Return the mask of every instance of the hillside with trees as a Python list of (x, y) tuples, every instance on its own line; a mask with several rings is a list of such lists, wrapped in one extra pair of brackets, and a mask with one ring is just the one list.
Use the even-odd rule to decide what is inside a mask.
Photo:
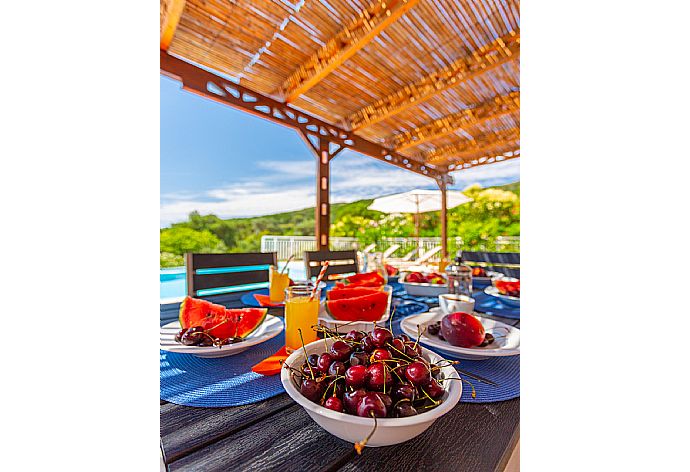
[[(221, 219), (214, 215), (201, 215), (195, 211), (190, 214), (187, 221), (173, 224), (160, 230), (160, 267), (182, 266), (184, 252), (242, 252), (259, 251), (262, 235), (314, 235), (314, 207), (301, 210), (248, 218)], [(495, 238), (499, 236), (520, 236), (520, 205), (519, 198), (520, 184), (517, 182), (503, 186), (485, 188), (475, 185), (462, 190), (473, 202), (448, 210), (448, 237), (463, 237), (465, 250), (492, 250)], [(356, 237), (363, 247), (384, 237), (412, 237), (414, 233), (414, 219), (412, 214), (392, 215), (366, 209), (373, 200), (361, 200), (350, 203), (332, 204), (331, 209), (331, 236)], [(440, 236), (439, 212), (424, 213), (421, 223), (420, 236)]]

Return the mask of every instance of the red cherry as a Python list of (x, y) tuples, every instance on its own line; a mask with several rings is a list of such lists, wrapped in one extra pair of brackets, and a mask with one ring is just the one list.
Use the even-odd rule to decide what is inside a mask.
[(356, 410), (356, 414), (361, 417), (368, 417), (375, 416), (379, 418), (384, 418), (387, 414), (387, 410), (385, 404), (376, 392), (367, 392), (361, 399)]
[(371, 357), (372, 362), (375, 361), (383, 361), (392, 359), (392, 356), (390, 352), (386, 349), (381, 348), (377, 348), (372, 352)]
[(333, 397), (328, 397), (324, 403), (324, 407), (325, 407), (334, 411), (341, 412), (345, 411), (344, 410), (342, 401), (337, 397), (331, 396)]
[(367, 384), (368, 389), (373, 390), (380, 391), (384, 389), (384, 383), (387, 389), (388, 389), (392, 386), (393, 380), (391, 369), (387, 367), (382, 363), (377, 362), (367, 367), (366, 386)]
[(324, 353), (319, 356), (317, 363), (317, 368), (320, 373), (326, 374), (331, 364), (334, 360), (332, 356), (328, 353)]
[(410, 341), (409, 342), (405, 342), (405, 354), (409, 357), (415, 358), (420, 357), (422, 353), (420, 344)]
[(484, 341), (485, 335), (485, 331), (483, 326), (477, 318), (467, 313), (457, 312), (444, 316), (441, 322), (441, 332), (446, 341), (453, 345), (467, 348), (480, 345)]
[(353, 351), (352, 347), (347, 343), (340, 340), (336, 340), (333, 344), (330, 349), (330, 353), (334, 360), (339, 361), (344, 361), (348, 359), (350, 355)]
[(390, 342), (391, 348), (395, 354), (401, 355), (400, 354), (405, 352), (404, 341), (398, 338), (395, 338)]
[(323, 395), (325, 387), (323, 383), (309, 378), (305, 378), (307, 379), (303, 379), (300, 387), (300, 391), (303, 396), (310, 400), (314, 402), (318, 402), (321, 396)]
[(400, 383), (394, 387), (392, 392), (393, 396), (397, 400), (406, 399), (414, 402), (416, 395), (416, 388), (410, 383)]
[(363, 365), (355, 365), (348, 368), (345, 373), (345, 378), (346, 386), (355, 388), (362, 387), (365, 385), (367, 378), (367, 368)]
[(368, 353), (372, 352), (375, 347), (376, 347), (373, 343), (372, 338), (371, 340), (370, 336), (367, 336), (362, 339), (361, 344), (362, 342), (361, 346), (362, 350)]
[(393, 335), (388, 329), (382, 328), (375, 328), (370, 334), (369, 336), (371, 339), (373, 345), (380, 348), (384, 347), (387, 343), (393, 339)]
[(360, 331), (352, 330), (351, 331), (347, 333), (344, 337), (345, 340), (359, 342), (364, 338), (365, 334)]
[(424, 391), (433, 399), (439, 398), (443, 395), (445, 391), (443, 387), (439, 382), (432, 378), (428, 384), (424, 386)]
[(328, 370), (328, 374), (332, 376), (340, 376), (344, 375), (346, 371), (346, 367), (344, 363), (340, 361), (334, 361), (330, 366)]
[(346, 392), (343, 396), (343, 403), (345, 408), (348, 413), (352, 414), (356, 414), (357, 408), (361, 399), (368, 393), (362, 387), (351, 392)]
[(428, 368), (424, 363), (417, 361), (411, 363), (406, 367), (405, 372), (405, 377), (416, 386), (425, 385), (431, 380), (430, 372)]

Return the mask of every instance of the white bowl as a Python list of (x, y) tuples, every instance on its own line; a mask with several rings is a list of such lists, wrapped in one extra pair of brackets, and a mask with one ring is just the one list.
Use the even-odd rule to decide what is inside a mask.
[[(445, 383), (446, 393), (441, 397), (443, 402), (437, 407), (418, 415), (404, 418), (385, 418), (377, 419), (377, 430), (367, 442), (367, 446), (374, 447), (386, 446), (400, 443), (418, 436), (431, 426), (435, 420), (452, 409), (460, 399), (462, 391), (462, 381), (450, 381)], [(293, 380), (290, 371), (284, 367), (281, 371), (281, 381), (288, 395), (305, 409), (311, 418), (321, 427), (338, 438), (353, 443), (361, 441), (372, 431), (374, 420), (331, 410), (312, 402), (302, 395)], [(304, 351), (300, 349), (291, 354), (286, 361), (289, 366), (300, 367), (304, 362)], [(309, 344), (305, 347), (308, 354), (325, 352), (324, 340), (319, 340)], [(422, 356), (432, 362), (438, 362), (444, 358), (435, 353), (422, 347)], [(441, 368), (441, 374), (446, 378), (459, 378), (458, 372), (451, 366)], [(335, 340), (329, 338), (326, 342), (329, 348)]]
[(332, 317), (326, 310), (325, 305), (327, 298), (323, 299), (320, 306), (318, 319), (320, 323), (332, 329), (336, 329), (343, 334), (343, 335), (352, 330), (369, 332), (375, 328), (374, 324), (380, 325), (384, 325), (390, 315), (392, 300), (392, 294), (393, 290), (391, 286), (388, 285), (384, 286), (384, 290), (388, 295), (387, 307), (383, 316), (375, 322), (361, 321), (355, 322), (338, 320)]
[(453, 294), (441, 294), (439, 297), (439, 305), (443, 313), (446, 314), (457, 312), (473, 313), (475, 305), (475, 299), (465, 295)]
[(434, 297), (448, 292), (448, 288), (447, 284), (412, 283), (410, 282), (402, 282), (401, 284), (409, 295), (416, 296), (429, 296)]

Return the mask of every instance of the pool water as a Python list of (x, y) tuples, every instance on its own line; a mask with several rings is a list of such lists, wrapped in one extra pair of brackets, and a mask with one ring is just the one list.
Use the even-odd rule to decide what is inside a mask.
[[(161, 302), (171, 302), (178, 301), (186, 295), (186, 272), (185, 267), (175, 267), (177, 268), (160, 269), (160, 298)], [(294, 280), (304, 280), (306, 273), (303, 261), (293, 261), (288, 264), (288, 269), (290, 277)], [(279, 262), (278, 266), (281, 271), (285, 265), (285, 262)]]

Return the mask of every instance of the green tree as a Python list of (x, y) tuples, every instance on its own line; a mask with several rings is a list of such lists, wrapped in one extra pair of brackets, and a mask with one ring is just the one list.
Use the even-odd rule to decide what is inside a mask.
[(228, 251), (226, 245), (212, 233), (207, 230), (198, 231), (191, 228), (177, 226), (161, 230), (160, 239), (160, 249), (161, 253), (169, 253), (178, 255), (182, 255), (187, 252), (198, 252), (219, 253)]

